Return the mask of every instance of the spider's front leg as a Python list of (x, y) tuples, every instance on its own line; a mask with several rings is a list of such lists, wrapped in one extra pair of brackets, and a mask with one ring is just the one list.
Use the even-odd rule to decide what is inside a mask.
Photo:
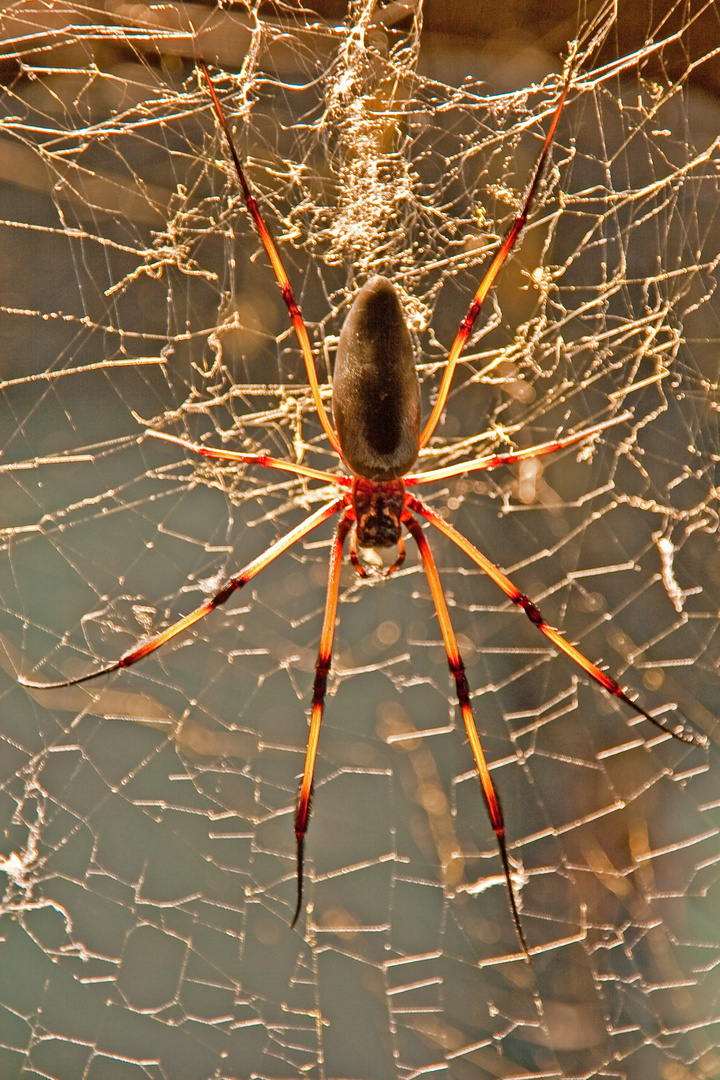
[(451, 540), (479, 566), (499, 587), (517, 607), (523, 610), (531, 623), (547, 637), (557, 649), (568, 657), (610, 695), (622, 701), (638, 715), (647, 720), (660, 730), (685, 743), (705, 747), (709, 744), (707, 738), (682, 728), (671, 728), (662, 723), (628, 695), (622, 687), (562, 636), (558, 630), (548, 624), (537, 607), (508, 577), (462, 534), (421, 501), (408, 495), (407, 506), (421, 514), (436, 528)]
[(319, 525), (341, 510), (346, 500), (342, 498), (321, 508), (269, 547), (266, 551), (246, 565), (241, 571), (225, 581), (211, 597), (193, 611), (159, 633), (137, 644), (115, 662), (74, 678), (53, 682), (41, 682), (19, 675), (18, 683), (34, 689), (56, 689), (76, 685), (133, 665), (188, 629), (223, 603), (236, 591), (242, 588), (276, 558)]
[(295, 818), (295, 827), (297, 858), (297, 902), (291, 926), (295, 927), (302, 908), (304, 845), (310, 812), (314, 775), (328, 676), (330, 669), (337, 611), (340, 572), (345, 541), (355, 519), (352, 507), (347, 507), (337, 526), (333, 540), (329, 564), (325, 610), (319, 649), (315, 667), (311, 719), (303, 773), (298, 796)]
[[(497, 840), (514, 924), (525, 956), (529, 961), (530, 953), (521, 924), (518, 906), (513, 887), (505, 836), (504, 819), (499, 797), (491, 777), (474, 718), (465, 668), (450, 619), (442, 587), (432, 552), (418, 521), (406, 510), (401, 519), (416, 541), (430, 587), (443, 638), (450, 671), (455, 681), (458, 700), (474, 759), (489, 819)], [(413, 501), (408, 495), (409, 504)]]

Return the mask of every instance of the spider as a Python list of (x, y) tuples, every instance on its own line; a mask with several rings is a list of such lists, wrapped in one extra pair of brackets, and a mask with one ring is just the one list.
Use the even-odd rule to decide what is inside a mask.
[(137, 644), (115, 662), (78, 677), (47, 684), (20, 677), (22, 684), (39, 689), (73, 686), (132, 665), (188, 629), (228, 599), (280, 555), (336, 514), (340, 515), (331, 545), (324, 616), (315, 671), (308, 741), (296, 807), (297, 897), (292, 926), (296, 924), (302, 910), (304, 851), (326, 687), (331, 662), (342, 557), (348, 538), (350, 559), (359, 576), (368, 577), (357, 549), (395, 549), (399, 552), (384, 576), (390, 576), (404, 561), (403, 527), (415, 541), (428, 581), (489, 821), (496, 837), (514, 926), (525, 957), (530, 957), (512, 881), (501, 805), (476, 727), (467, 679), (432, 551), (416, 515), (420, 515), (482, 569), (545, 637), (606, 691), (663, 732), (689, 744), (703, 741), (682, 729), (667, 728), (547, 622), (533, 602), (468, 539), (411, 492), (419, 486), (474, 471), (489, 470), (549, 454), (594, 437), (624, 416), (523, 450), (489, 455), (427, 472), (410, 472), (435, 430), (445, 406), (459, 356), (470, 335), (483, 302), (525, 226), (572, 80), (571, 63), (520, 209), (482, 277), (452, 345), (431, 415), (421, 429), (419, 384), (411, 341), (396, 288), (387, 278), (374, 276), (359, 290), (348, 313), (338, 343), (333, 380), (332, 423), (322, 403), (317, 374), (307, 329), (279, 254), (249, 184), (207, 65), (198, 57), (217, 121), (224, 135), (245, 204), (270, 261), (300, 345), (315, 407), (327, 439), (350, 474), (326, 472), (263, 454), (245, 454), (191, 443), (166, 433), (147, 432), (205, 457), (280, 470), (337, 487), (339, 496), (317, 510), (229, 579), (203, 604), (161, 632)]

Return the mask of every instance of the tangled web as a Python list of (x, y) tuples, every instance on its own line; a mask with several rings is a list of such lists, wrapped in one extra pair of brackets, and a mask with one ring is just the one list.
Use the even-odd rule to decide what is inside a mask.
[[(521, 89), (493, 86), (497, 63), (470, 40), (460, 49), (423, 35), (420, 4), (353, 2), (335, 24), (294, 3), (211, 7), (21, 2), (2, 8), (3, 71), (0, 446), (1, 818), (0, 1075), (62, 1078), (417, 1077), (718, 1077), (718, 768), (714, 746), (720, 702), (718, 511), (720, 308), (718, 302), (720, 108), (690, 80), (717, 48), (720, 26), (710, 3), (669, 5), (626, 56), (612, 4), (583, 5), (572, 33), (573, 82), (532, 218), (466, 349), (443, 420), (418, 466), (427, 469), (615, 420), (590, 444), (511, 468), (440, 482), (427, 499), (501, 566), (561, 631), (670, 725), (683, 721), (709, 744), (691, 747), (665, 736), (584, 681), (458, 551), (432, 538), (467, 670), (483, 744), (505, 807), (510, 855), (532, 964), (519, 953), (498, 857), (458, 717), (427, 584), (413, 552), (392, 579), (362, 582), (346, 567), (306, 854), (306, 909), (296, 930), (293, 813), (324, 600), (330, 527), (313, 534), (182, 639), (127, 672), (76, 688), (29, 692), (14, 677), (69, 678), (116, 659), (138, 639), (179, 617), (326, 499), (326, 489), (281, 473), (202, 461), (152, 432), (337, 468), (317, 418), (281, 297), (235, 187), (194, 57), (205, 56), (307, 320), (327, 401), (335, 344), (353, 294), (373, 272), (397, 283), (416, 345), (426, 416), (452, 339), (483, 269), (520, 202), (562, 85), (561, 60), (525, 53)], [(711, 34), (693, 33), (708, 11)]]

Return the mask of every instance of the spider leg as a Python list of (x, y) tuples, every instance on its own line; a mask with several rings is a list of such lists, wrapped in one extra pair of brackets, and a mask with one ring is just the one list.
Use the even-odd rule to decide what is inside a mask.
[(443, 638), (450, 671), (455, 681), (458, 700), (475, 762), (490, 823), (496, 836), (509, 897), (512, 916), (523, 951), (528, 959), (530, 954), (522, 928), (511, 876), (506, 844), (504, 820), (498, 794), (492, 780), (474, 719), (466, 674), (450, 619), (435, 561), (420, 524), (405, 510), (402, 520), (416, 541), (430, 587)]
[(349, 506), (338, 523), (333, 541), (329, 564), (325, 610), (319, 649), (315, 667), (311, 720), (303, 773), (298, 796), (295, 818), (295, 827), (297, 858), (297, 902), (291, 926), (295, 927), (302, 907), (304, 852), (304, 843), (309, 818), (313, 787), (313, 781), (328, 675), (330, 669), (338, 602), (339, 581), (344, 543), (354, 521), (354, 512)]
[(234, 592), (242, 587), (281, 554), (315, 528), (341, 509), (346, 500), (342, 498), (320, 509), (273, 544), (262, 554), (248, 564), (237, 574), (230, 577), (210, 599), (163, 631), (140, 643), (121, 657), (118, 661), (76, 678), (54, 682), (38, 682), (19, 675), (18, 682), (28, 687), (40, 689), (54, 689), (76, 685), (123, 668), (127, 668), (154, 651), (193, 625), (227, 600)]
[(394, 563), (389, 568), (386, 573), (386, 577), (388, 577), (399, 569), (403, 564), (405, 560), (406, 554), (404, 542), (401, 535), (398, 539), (398, 555)]
[(571, 65), (532, 177), (527, 189), (521, 210), (514, 220), (478, 286), (468, 311), (461, 324), (449, 353), (444, 374), (433, 409), (420, 438), (420, 448), (424, 447), (434, 432), (446, 403), (458, 359), (469, 337), (484, 300), (524, 227), (539, 184), (545, 163), (566, 98), (572, 77)]
[(368, 572), (362, 564), (358, 555), (356, 530), (353, 529), (350, 536), (349, 553), (350, 561), (359, 577), (366, 579), (368, 576)]
[(444, 468), (418, 474), (414, 474), (404, 478), (405, 485), (417, 485), (445, 479), (472, 471), (487, 470), (554, 453), (583, 440), (591, 439), (606, 428), (628, 419), (629, 412), (598, 425), (547, 443), (539, 444), (522, 450), (484, 456), (469, 462), (463, 462)]
[(173, 443), (204, 457), (230, 461), (272, 468), (344, 487), (351, 487), (352, 481), (350, 477), (340, 474), (334, 474), (310, 468), (300, 464), (262, 454), (245, 454), (220, 448), (215, 448), (193, 443), (167, 433), (146, 429), (146, 435)]
[(411, 509), (423, 515), (430, 523), (451, 540), (481, 568), (500, 588), (516, 606), (522, 609), (533, 624), (562, 652), (611, 695), (621, 700), (636, 713), (664, 732), (685, 743), (703, 746), (707, 745), (706, 738), (684, 730), (667, 727), (635, 701), (611, 678), (593, 663), (545, 621), (539, 609), (483, 554), (465, 537), (422, 502), (409, 495), (405, 499)]
[[(354, 529), (351, 534), (350, 545), (350, 560), (359, 577), (366, 579), (370, 575), (362, 564), (358, 555), (357, 544), (357, 533)], [(403, 565), (406, 555), (404, 541), (400, 535), (397, 542), (398, 554), (395, 560), (385, 573), (385, 577), (388, 577), (399, 569)]]
[(333, 448), (340, 456), (340, 446), (338, 438), (323, 406), (313, 354), (304, 320), (276, 246), (261, 214), (259, 207), (245, 174), (217, 93), (204, 60), (200, 56), (198, 59), (210, 92), (216, 117), (225, 137), (247, 209), (253, 220), (274, 272), (300, 345), (314, 402), (320, 421)]

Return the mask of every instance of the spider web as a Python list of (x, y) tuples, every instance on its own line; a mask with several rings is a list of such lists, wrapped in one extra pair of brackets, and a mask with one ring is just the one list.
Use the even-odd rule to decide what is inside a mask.
[[(374, 272), (398, 284), (418, 350), (425, 416), (468, 297), (525, 190), (561, 86), (561, 61), (533, 48), (501, 61), (480, 40), (433, 37), (418, 5), (354, 3), (325, 17), (294, 4), (205, 7), (27, 3), (2, 8), (4, 94), (0, 135), (3, 210), (0, 533), (3, 896), (0, 954), (0, 1075), (103, 1078), (519, 1076), (718, 1077), (718, 767), (713, 751), (667, 738), (586, 682), (450, 544), (431, 536), (465, 662), (481, 737), (501, 795), (531, 967), (519, 955), (497, 853), (449, 685), (446, 657), (416, 552), (390, 581), (362, 582), (346, 567), (307, 847), (305, 914), (291, 931), (295, 892), (293, 817), (322, 612), (331, 528), (310, 536), (188, 635), (127, 672), (83, 687), (29, 692), (14, 677), (68, 678), (115, 659), (143, 634), (169, 624), (328, 497), (318, 484), (199, 460), (149, 431), (336, 468), (315, 414), (283, 303), (236, 190), (193, 57), (197, 48), (216, 71), (216, 84), (308, 322), (323, 384), (353, 292)], [(578, 5), (557, 43), (574, 38), (574, 80), (530, 224), (492, 294), (461, 362), (444, 418), (418, 466), (427, 469), (616, 419), (593, 443), (509, 469), (458, 477), (428, 490), (427, 498), (539, 603), (546, 618), (662, 718), (713, 738), (720, 705), (718, 511), (718, 101), (698, 84), (720, 44), (717, 10), (703, 2), (649, 7), (640, 46), (627, 44), (612, 4)]]

